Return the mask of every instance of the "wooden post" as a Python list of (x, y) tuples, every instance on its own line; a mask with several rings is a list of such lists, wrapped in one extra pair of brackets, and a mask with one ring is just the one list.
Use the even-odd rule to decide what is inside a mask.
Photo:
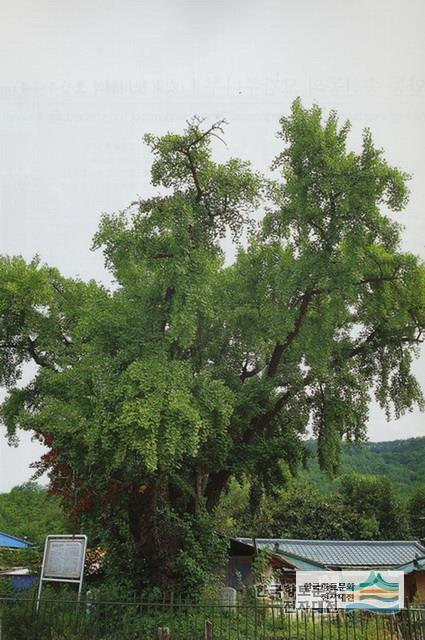
[(158, 627), (157, 634), (157, 636), (158, 640), (170, 640), (171, 636), (169, 627)]
[(212, 640), (213, 638), (213, 625), (211, 621), (207, 619), (206, 619), (204, 623), (204, 640)]

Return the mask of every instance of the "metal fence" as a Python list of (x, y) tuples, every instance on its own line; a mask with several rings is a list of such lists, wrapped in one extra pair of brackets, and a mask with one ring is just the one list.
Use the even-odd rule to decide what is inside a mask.
[(78, 604), (76, 600), (42, 599), (38, 611), (35, 600), (22, 598), (0, 598), (1, 640), (275, 640), (425, 640), (425, 609), (406, 609), (395, 614), (361, 611), (324, 613), (291, 609), (281, 603), (258, 601), (224, 605), (209, 603), (197, 603), (180, 601), (156, 602), (135, 599), (131, 601), (101, 601), (84, 597)]

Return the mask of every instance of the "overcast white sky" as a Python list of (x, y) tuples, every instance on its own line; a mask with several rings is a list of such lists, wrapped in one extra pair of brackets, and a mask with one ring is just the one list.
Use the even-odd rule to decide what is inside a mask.
[[(288, 112), (292, 100), (299, 94), (307, 105), (317, 101), (326, 110), (336, 108), (343, 119), (351, 119), (353, 145), (358, 146), (362, 128), (368, 125), (390, 161), (412, 173), (410, 205), (400, 218), (405, 225), (404, 248), (425, 256), (423, 204), (425, 200), (425, 41), (423, 37), (425, 6), (422, 0), (359, 0), (347, 4), (338, 0), (239, 0), (203, 1), (63, 0), (1, 0), (0, 49), (0, 252), (31, 258), (35, 253), (70, 276), (105, 280), (102, 257), (88, 250), (101, 212), (121, 209), (148, 189), (149, 156), (141, 141), (143, 133), (181, 129), (186, 119), (196, 113), (210, 120), (225, 117), (229, 122), (226, 137), (231, 155), (251, 159), (257, 168), (266, 171), (280, 144), (275, 137), (279, 116)], [(25, 434), (18, 449), (10, 449), (0, 435), (0, 491), (30, 478), (29, 462), (40, 456), (40, 449)], [(388, 440), (425, 434), (423, 417), (418, 411), (388, 424), (379, 409), (372, 407), (369, 432), (371, 440)], [(418, 376), (424, 382), (425, 359), (417, 365)]]

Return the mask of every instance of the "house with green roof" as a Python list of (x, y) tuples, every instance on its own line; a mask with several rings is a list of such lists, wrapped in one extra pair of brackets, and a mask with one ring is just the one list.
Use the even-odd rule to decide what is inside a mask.
[(284, 583), (294, 583), (298, 571), (329, 570), (392, 570), (403, 571), (405, 575), (405, 595), (410, 600), (417, 595), (421, 601), (425, 603), (425, 547), (418, 540), (402, 541), (358, 541), (336, 540), (302, 540), (271, 538), (256, 538), (238, 537), (231, 539), (230, 544), (228, 571), (228, 583), (235, 587), (252, 584), (252, 562), (261, 550), (268, 549), (270, 556), (270, 572), (274, 569), (278, 569)]

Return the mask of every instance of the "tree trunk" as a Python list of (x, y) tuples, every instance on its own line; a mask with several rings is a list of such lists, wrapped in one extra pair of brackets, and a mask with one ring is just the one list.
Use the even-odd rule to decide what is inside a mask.
[(205, 491), (206, 503), (208, 511), (212, 511), (217, 505), (224, 490), (229, 482), (231, 475), (231, 471), (227, 470), (222, 470), (214, 473), (210, 473)]
[(165, 515), (169, 509), (168, 492), (162, 477), (158, 477), (150, 485), (133, 485), (129, 498), (128, 508), (129, 522), (129, 529), (135, 544), (140, 566), (145, 566), (147, 570), (149, 583), (164, 589), (175, 583), (175, 559), (180, 546), (180, 541), (178, 531)]
[(170, 514), (172, 506), (176, 516), (186, 514), (197, 518), (201, 513), (205, 501), (207, 510), (211, 511), (217, 505), (221, 495), (228, 483), (231, 474), (228, 470), (207, 474), (199, 465), (192, 470), (193, 494), (191, 495), (183, 492), (169, 482), (169, 477), (159, 475), (148, 485), (133, 484), (129, 494), (128, 507), (129, 529), (136, 548), (135, 582), (137, 586), (142, 586), (144, 576), (148, 583), (162, 589), (166, 589), (176, 584), (177, 578), (175, 565), (177, 556), (184, 542), (178, 523)]

